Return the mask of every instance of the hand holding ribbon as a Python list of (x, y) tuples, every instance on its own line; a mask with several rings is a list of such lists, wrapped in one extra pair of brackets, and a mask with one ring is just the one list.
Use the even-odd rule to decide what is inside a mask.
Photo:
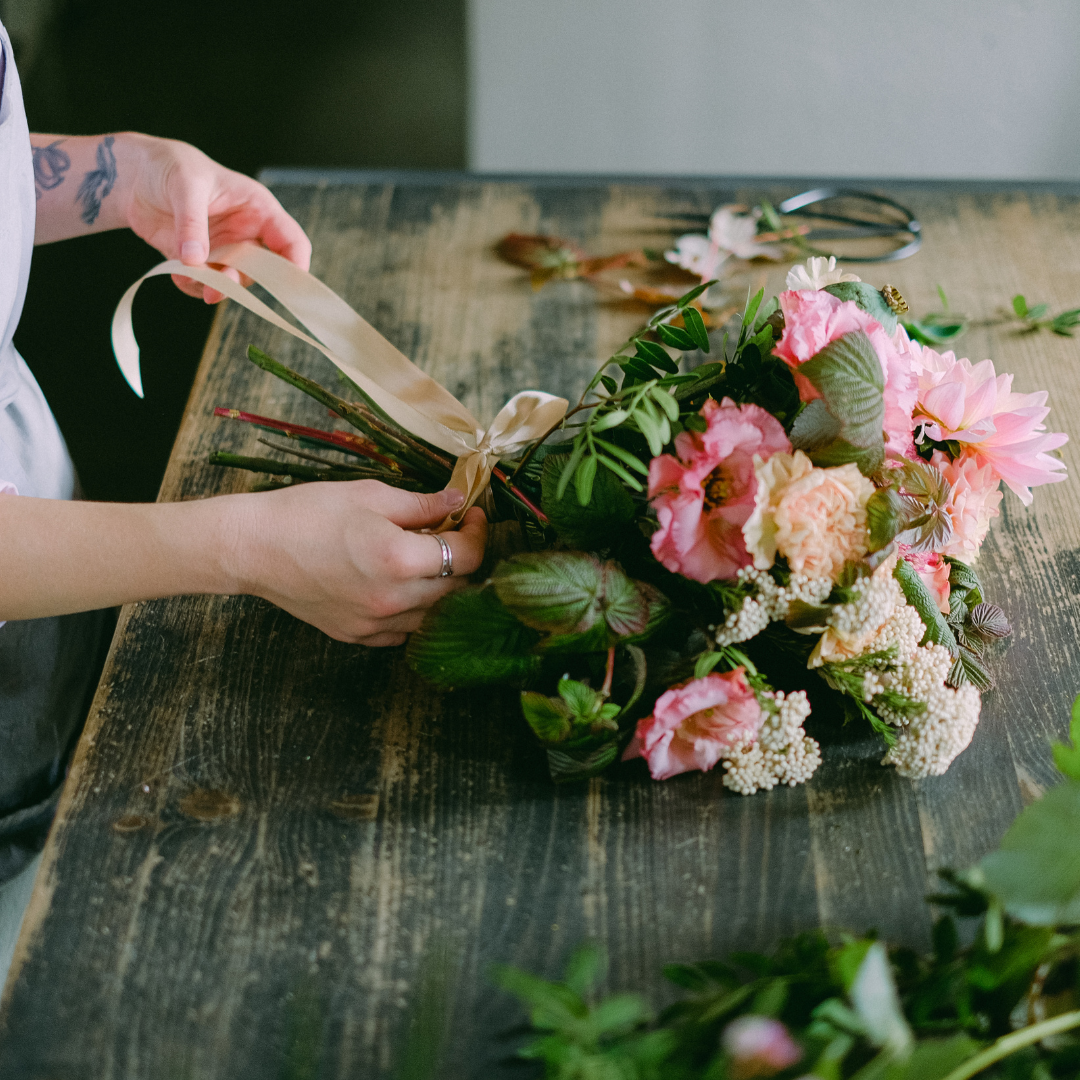
[(132, 304), (137, 289), (149, 277), (178, 273), (212, 287), (279, 328), (317, 349), (341, 370), (391, 418), (414, 435), (457, 457), (449, 487), (464, 492), (465, 503), (442, 523), (441, 529), (454, 527), (489, 484), (492, 469), (501, 457), (513, 457), (559, 422), (568, 408), (567, 400), (539, 391), (523, 391), (513, 396), (486, 430), (452, 394), (424, 373), (321, 281), (282, 257), (251, 243), (239, 243), (211, 251), (207, 262), (236, 269), (260, 285), (310, 332), (299, 330), (229, 276), (209, 265), (189, 266), (171, 259), (151, 269), (125, 292), (115, 312), (112, 327), (113, 348), (122, 374), (137, 395), (143, 396), (138, 346), (132, 326)]

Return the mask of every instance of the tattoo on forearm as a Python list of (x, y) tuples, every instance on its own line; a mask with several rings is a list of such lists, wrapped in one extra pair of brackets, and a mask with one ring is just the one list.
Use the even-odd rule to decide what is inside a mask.
[(112, 149), (114, 137), (110, 135), (105, 137), (98, 145), (96, 154), (97, 168), (86, 173), (79, 187), (75, 200), (82, 205), (81, 218), (85, 224), (92, 225), (98, 218), (103, 200), (112, 190), (117, 178), (116, 159)]
[(70, 157), (59, 145), (66, 140), (60, 139), (46, 146), (36, 146), (32, 147), (36, 198), (40, 199), (44, 192), (54, 189), (63, 183), (66, 173), (71, 165)]

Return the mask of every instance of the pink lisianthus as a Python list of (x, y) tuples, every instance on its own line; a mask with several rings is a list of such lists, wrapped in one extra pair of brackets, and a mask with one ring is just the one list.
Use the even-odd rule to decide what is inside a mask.
[(970, 563), (974, 561), (988, 532), (992, 518), (998, 516), (1002, 496), (999, 479), (990, 463), (981, 463), (977, 455), (968, 450), (954, 461), (941, 451), (936, 451), (930, 461), (951, 485), (951, 492), (946, 506), (951, 518), (953, 530), (952, 537), (940, 553)]
[(727, 397), (721, 403), (708, 399), (700, 411), (708, 426), (704, 432), (683, 432), (674, 440), (678, 456), (660, 455), (650, 462), (648, 492), (660, 522), (651, 540), (651, 549), (657, 560), (669, 570), (700, 582), (734, 578), (740, 568), (751, 565), (741, 528), (753, 510), (757, 483), (754, 471), (754, 455), (766, 461), (776, 451), (790, 451), (790, 443), (780, 423), (764, 409), (752, 404), (737, 406)]
[(802, 401), (810, 401), (822, 395), (797, 369), (832, 342), (852, 331), (861, 330), (868, 336), (881, 364), (885, 385), (884, 393), (886, 446), (888, 451), (901, 456), (913, 456), (912, 415), (917, 396), (916, 368), (910, 353), (910, 343), (904, 328), (899, 326), (891, 338), (876, 320), (864, 312), (852, 301), (842, 301), (826, 291), (788, 290), (778, 297), (786, 327), (773, 352), (792, 368)]
[(1012, 393), (1012, 375), (996, 375), (991, 359), (973, 365), (968, 359), (958, 359), (952, 351), (941, 354), (913, 343), (911, 347), (920, 369), (915, 423), (928, 438), (936, 442), (959, 442), (980, 465), (990, 465), (995, 479), (1004, 481), (1026, 506), (1033, 502), (1030, 487), (1065, 480), (1064, 463), (1049, 453), (1068, 442), (1067, 434), (1046, 432), (1042, 422), (1048, 413), (1046, 390), (1030, 394)]
[(623, 756), (623, 761), (642, 756), (646, 759), (652, 778), (656, 780), (666, 779), (687, 771), (712, 769), (725, 753), (737, 745), (755, 739), (763, 720), (763, 713), (755, 695), (747, 680), (744, 668), (740, 667), (728, 672), (714, 673), (673, 687), (657, 698), (652, 715), (638, 721), (635, 733)]
[(722, 1046), (730, 1058), (728, 1074), (733, 1080), (749, 1080), (760, 1077), (770, 1077), (799, 1062), (803, 1056), (802, 1048), (795, 1042), (782, 1022), (766, 1016), (744, 1015), (730, 1022), (725, 1028), (721, 1037)]
[(906, 545), (900, 545), (900, 550), (903, 557), (915, 570), (934, 598), (940, 611), (947, 615), (951, 609), (949, 599), (951, 588), (949, 579), (951, 568), (940, 553), (920, 552), (912, 552), (906, 549)]

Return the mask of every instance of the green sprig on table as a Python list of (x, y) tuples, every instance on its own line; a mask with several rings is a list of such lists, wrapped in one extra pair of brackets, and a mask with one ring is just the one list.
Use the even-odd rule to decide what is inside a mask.
[[(508, 966), (492, 969), (493, 981), (526, 1005), (534, 1035), (519, 1054), (543, 1062), (548, 1080), (736, 1080), (740, 1077), (817, 1078), (826, 1080), (1064, 1080), (1080, 1074), (1080, 696), (1072, 707), (1071, 742), (1052, 747), (1064, 780), (1021, 813), (996, 849), (965, 873), (942, 872), (947, 890), (927, 898), (941, 913), (934, 924), (932, 953), (923, 957), (911, 949), (884, 946), (873, 936), (808, 932), (782, 941), (770, 953), (733, 953), (724, 962), (670, 963), (663, 972), (681, 996), (656, 1017), (644, 996), (634, 993), (598, 994), (607, 969), (602, 948), (587, 942), (571, 956), (562, 979), (549, 981)], [(798, 1062), (774, 1071), (739, 1058), (724, 1048), (723, 1031), (739, 1016), (780, 1020), (802, 1053)]]

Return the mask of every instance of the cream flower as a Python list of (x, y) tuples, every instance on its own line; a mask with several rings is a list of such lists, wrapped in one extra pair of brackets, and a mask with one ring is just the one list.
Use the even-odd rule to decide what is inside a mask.
[(875, 489), (853, 463), (826, 469), (815, 467), (803, 452), (796, 450), (794, 454), (774, 453), (765, 463), (755, 456), (755, 470), (758, 482), (754, 510), (742, 529), (747, 548), (757, 568), (766, 569), (773, 565), (777, 554), (786, 557), (792, 571), (814, 577), (835, 578), (846, 561), (861, 558), (867, 552), (866, 505)]
[(860, 278), (837, 267), (835, 255), (827, 258), (821, 257), (812, 257), (807, 259), (806, 266), (798, 265), (792, 267), (787, 274), (786, 283), (787, 289), (793, 291), (813, 290), (818, 291), (829, 285), (844, 282), (860, 282)]
[(777, 245), (760, 244), (756, 242), (757, 224), (762, 212), (756, 210), (750, 214), (737, 213), (734, 206), (722, 206), (715, 211), (710, 220), (708, 235), (686, 234), (677, 239), (675, 249), (665, 252), (665, 260), (699, 276), (703, 282), (715, 278), (724, 262), (733, 255), (744, 260), (759, 257), (778, 259), (782, 249)]

